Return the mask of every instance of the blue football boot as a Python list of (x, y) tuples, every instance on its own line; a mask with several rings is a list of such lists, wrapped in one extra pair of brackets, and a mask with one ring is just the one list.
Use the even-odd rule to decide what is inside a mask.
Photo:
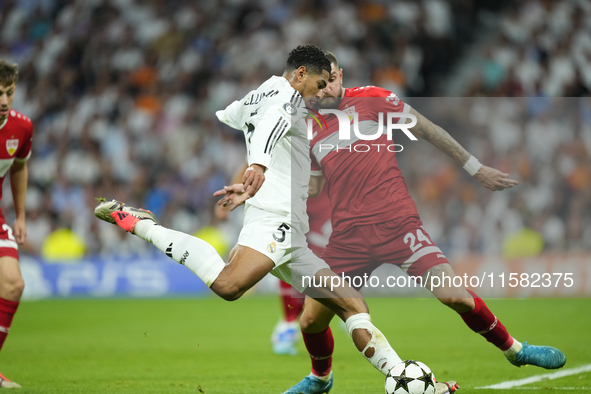
[(315, 376), (311, 374), (307, 376), (301, 381), (297, 384), (282, 394), (328, 394), (332, 388), (333, 384), (333, 375), (331, 371), (330, 378), (326, 381), (321, 380)]
[(527, 342), (524, 342), (520, 351), (516, 353), (514, 359), (507, 358), (511, 364), (520, 367), (526, 365), (533, 365), (548, 369), (557, 369), (563, 367), (566, 362), (566, 356), (559, 350), (553, 347), (545, 346), (528, 345)]

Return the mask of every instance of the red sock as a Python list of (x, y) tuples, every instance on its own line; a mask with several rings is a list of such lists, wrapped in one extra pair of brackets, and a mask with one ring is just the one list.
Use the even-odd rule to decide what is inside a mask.
[(290, 285), (280, 280), (280, 291), (285, 321), (290, 322), (295, 321), (299, 316), (303, 308), (304, 302), (305, 299), (303, 295), (301, 297), (292, 297), (292, 291), (297, 292), (297, 290), (293, 289)]
[(475, 306), (474, 310), (460, 314), (460, 315), (469, 328), (481, 335), (489, 342), (493, 344), (501, 350), (504, 351), (510, 348), (513, 343), (513, 339), (509, 334), (505, 327), (488, 308), (482, 299), (473, 292), (468, 290), (475, 302)]
[(331, 372), (332, 366), (332, 355), (334, 348), (334, 339), (330, 327), (327, 328), (327, 329), (319, 333), (306, 333), (302, 331), (302, 336), (311, 359), (312, 365), (312, 373), (317, 376), (326, 376)]
[(8, 334), (14, 315), (15, 314), (19, 304), (19, 302), (10, 301), (0, 298), (0, 349), (1, 349)]

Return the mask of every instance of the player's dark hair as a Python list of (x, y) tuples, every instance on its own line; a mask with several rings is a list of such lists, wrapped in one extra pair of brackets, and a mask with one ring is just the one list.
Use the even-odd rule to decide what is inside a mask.
[(301, 45), (292, 50), (289, 54), (287, 59), (285, 71), (289, 73), (297, 69), (302, 66), (306, 67), (308, 73), (316, 75), (322, 74), (323, 70), (327, 70), (330, 75), (331, 65), (324, 51), (316, 45), (309, 43), (310, 44)]
[(5, 86), (9, 86), (17, 82), (18, 78), (18, 65), (10, 63), (0, 58), (0, 84)]
[(339, 66), (339, 65), (338, 61), (336, 57), (333, 53), (329, 51), (325, 51), (327, 57), (331, 63), (335, 65), (335, 68), (338, 72)]

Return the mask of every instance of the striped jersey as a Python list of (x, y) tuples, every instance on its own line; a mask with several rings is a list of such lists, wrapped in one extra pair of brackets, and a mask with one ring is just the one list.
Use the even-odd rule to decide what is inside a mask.
[(0, 126), (0, 200), (2, 197), (2, 184), (7, 173), (14, 162), (17, 161), (23, 162), (28, 160), (31, 154), (33, 130), (32, 120), (11, 108), (6, 119)]
[(233, 128), (244, 132), (246, 142), (248, 165), (259, 164), (267, 168), (263, 185), (254, 197), (246, 201), (246, 207), (252, 205), (262, 210), (283, 216), (291, 222), (298, 221), (303, 225), (302, 231), (307, 232), (306, 203), (311, 162), (309, 155), (309, 141), (306, 134), (305, 113), (303, 99), (284, 77), (273, 76), (256, 89), (250, 92), (242, 99), (234, 102), (225, 109), (216, 112), (217, 119)]
[[(355, 226), (373, 224), (396, 220), (400, 222), (400, 231), (404, 231), (405, 226), (416, 225), (416, 220), (420, 221), (416, 206), (409, 193), (396, 159), (395, 151), (399, 150), (399, 146), (410, 141), (399, 129), (391, 134), (394, 141), (387, 138), (385, 125), (388, 113), (400, 113), (409, 114), (410, 106), (403, 102), (393, 92), (373, 86), (346, 89), (344, 97), (338, 109), (349, 115), (350, 123), (349, 127), (353, 129), (355, 116), (360, 135), (377, 135), (381, 125), (383, 132), (376, 140), (362, 140), (351, 130), (349, 140), (340, 140), (339, 129), (339, 122), (336, 115), (324, 115), (325, 125), (321, 122), (314, 123), (314, 137), (311, 142), (312, 168), (312, 175), (323, 175), (326, 179), (325, 187), (332, 207), (331, 218), (333, 232), (343, 232)], [(406, 123), (406, 117), (394, 117), (392, 123)]]

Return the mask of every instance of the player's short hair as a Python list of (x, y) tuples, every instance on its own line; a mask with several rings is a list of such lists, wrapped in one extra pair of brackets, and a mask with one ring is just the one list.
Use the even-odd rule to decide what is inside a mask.
[(5, 86), (9, 86), (17, 82), (19, 69), (17, 64), (10, 63), (0, 58), (0, 84)]
[(330, 75), (331, 69), (331, 64), (324, 51), (319, 47), (310, 43), (309, 44), (301, 45), (292, 50), (289, 54), (287, 59), (285, 71), (291, 72), (304, 65), (309, 73), (317, 75), (322, 74), (323, 70), (327, 70)]
[(338, 61), (336, 57), (333, 53), (329, 51), (325, 51), (327, 57), (331, 63), (332, 64), (334, 64), (337, 71), (338, 71), (339, 67), (339, 65)]

